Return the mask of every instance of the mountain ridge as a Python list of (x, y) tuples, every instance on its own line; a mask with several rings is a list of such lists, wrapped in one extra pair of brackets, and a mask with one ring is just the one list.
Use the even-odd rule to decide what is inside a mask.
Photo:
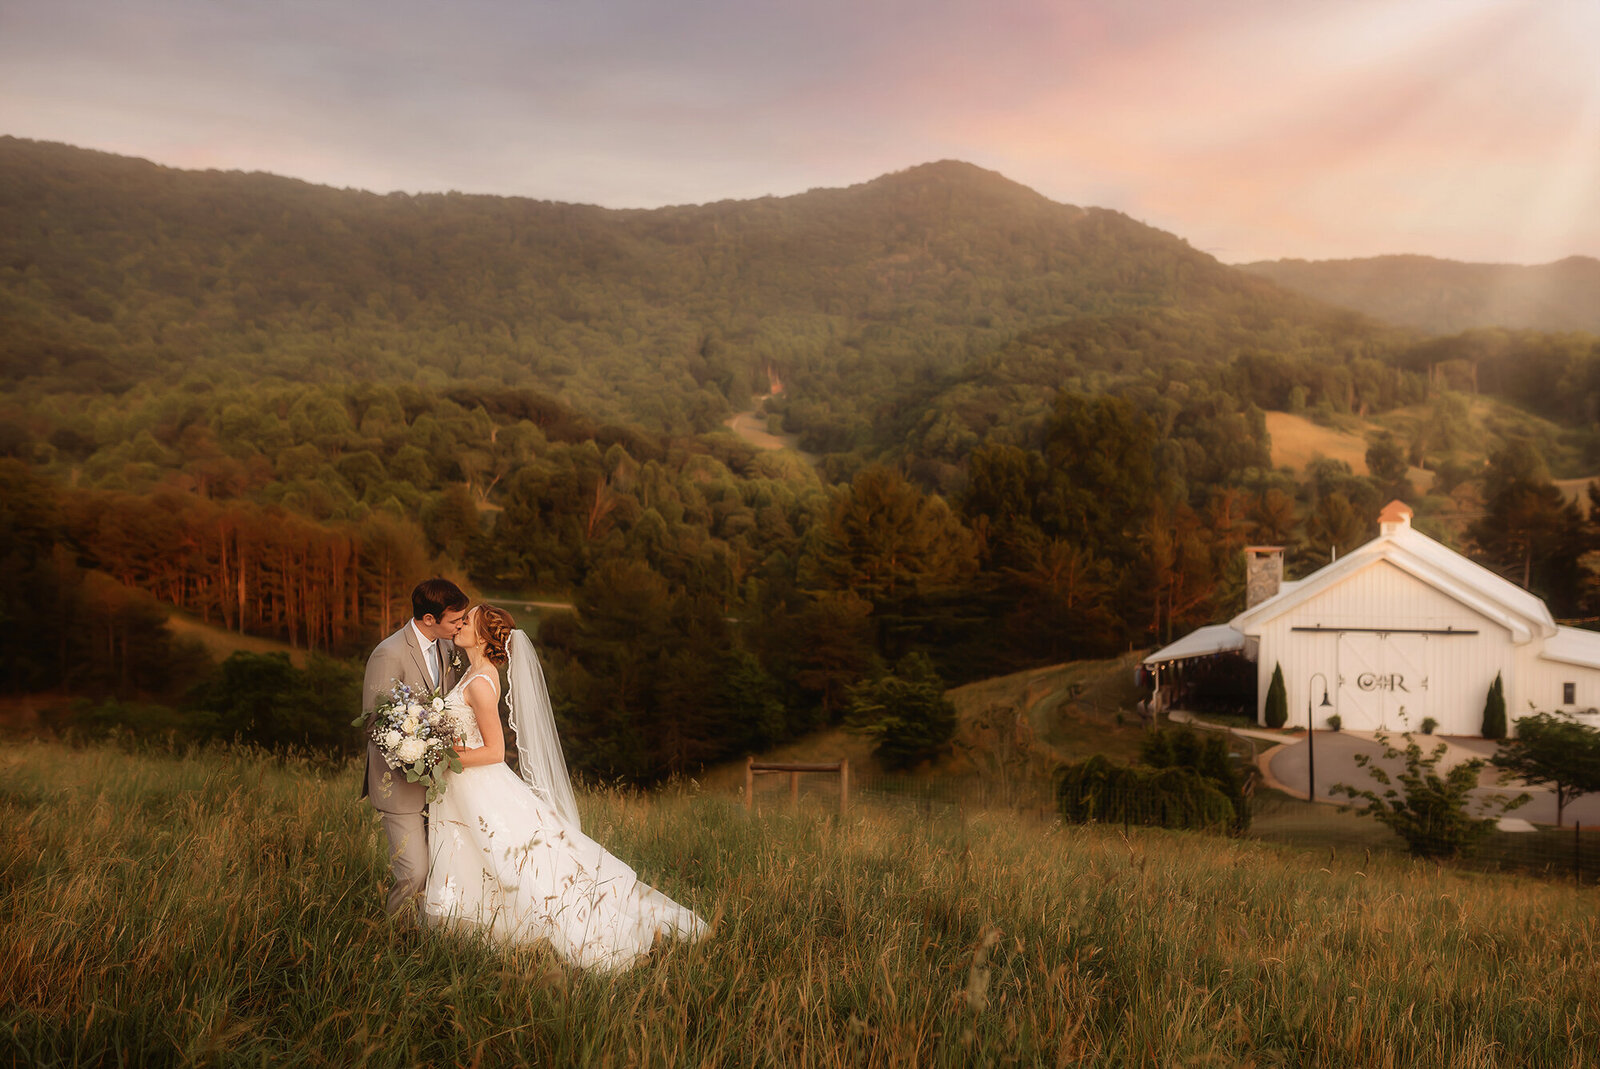
[(302, 376), (334, 372), (305, 363), (312, 352), (356, 378), (483, 375), (545, 389), (581, 411), (664, 431), (709, 430), (764, 389), (769, 366), (790, 384), (789, 430), (814, 431), (808, 449), (853, 449), (871, 433), (873, 400), (900, 395), (917, 378), (946, 373), (1022, 335), (1083, 317), (1137, 315), (1161, 307), (1193, 321), (1255, 323), (1214, 358), (1244, 346), (1273, 350), (1285, 336), (1317, 335), (1314, 348), (1334, 354), (1351, 317), (1216, 261), (1179, 238), (1114, 211), (1060, 204), (995, 172), (954, 160), (922, 164), (844, 188), (698, 206), (622, 209), (477, 194), (383, 194), (334, 188), (259, 172), (189, 171), (65, 145), (0, 138), (0, 379), (70, 392), (90, 380), (114, 389), (178, 368)]
[(1337, 260), (1282, 259), (1237, 265), (1239, 269), (1318, 300), (1349, 307), (1386, 322), (1439, 334), (1486, 328), (1600, 332), (1600, 259), (1576, 255), (1537, 265), (1463, 262), (1413, 254)]

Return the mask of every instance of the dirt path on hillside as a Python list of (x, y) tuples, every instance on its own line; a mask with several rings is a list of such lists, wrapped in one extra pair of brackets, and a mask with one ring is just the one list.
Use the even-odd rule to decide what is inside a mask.
[(790, 434), (774, 434), (767, 429), (767, 415), (764, 410), (765, 403), (772, 394), (768, 394), (753, 399), (753, 407), (728, 418), (724, 423), (737, 436), (758, 449), (765, 451), (790, 450), (809, 463), (816, 464), (817, 457), (800, 449), (798, 436)]

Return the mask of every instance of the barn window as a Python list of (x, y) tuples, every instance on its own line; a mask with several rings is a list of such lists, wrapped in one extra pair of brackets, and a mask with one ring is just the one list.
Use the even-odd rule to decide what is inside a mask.
[(1575, 682), (1565, 682), (1562, 684), (1563, 696), (1563, 704), (1570, 705), (1575, 703)]

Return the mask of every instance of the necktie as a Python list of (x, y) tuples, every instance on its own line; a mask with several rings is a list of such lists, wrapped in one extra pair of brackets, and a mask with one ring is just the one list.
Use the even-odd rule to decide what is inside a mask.
[(440, 664), (437, 642), (429, 644), (426, 651), (427, 666), (430, 673), (430, 681), (436, 689), (441, 685)]

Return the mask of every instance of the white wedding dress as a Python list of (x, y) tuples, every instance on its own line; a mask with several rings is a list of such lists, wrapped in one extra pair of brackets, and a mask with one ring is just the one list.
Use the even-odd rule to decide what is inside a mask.
[[(705, 920), (639, 880), (633, 870), (579, 830), (574, 809), (569, 820), (504, 762), (447, 774), (444, 796), (429, 805), (429, 871), (424, 908), (431, 923), (485, 930), (497, 942), (521, 944), (547, 940), (564, 961), (582, 968), (606, 971), (627, 969), (648, 955), (658, 935), (698, 940), (708, 932)], [(482, 672), (464, 677), (446, 698), (462, 710), (467, 725), (464, 749), (482, 747), (483, 739), (463, 692), (467, 682), (479, 676), (489, 679), (499, 693), (498, 673)], [(562, 770), (562, 787), (571, 795)]]

